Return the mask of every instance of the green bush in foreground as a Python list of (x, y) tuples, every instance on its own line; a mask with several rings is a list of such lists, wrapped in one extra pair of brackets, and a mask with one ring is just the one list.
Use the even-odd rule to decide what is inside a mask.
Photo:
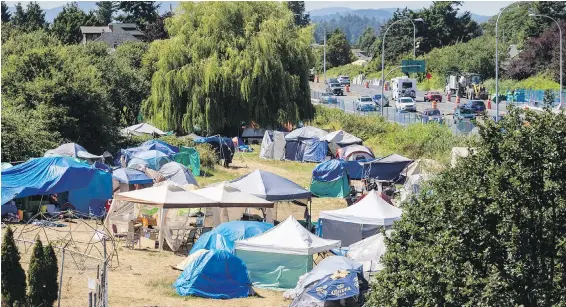
[(20, 263), (20, 257), (18, 249), (15, 243), (12, 229), (8, 225), (2, 242), (1, 261), (2, 272), (1, 277), (1, 285), (2, 301), (9, 307), (21, 305), (26, 302), (26, 278), (25, 273)]
[(395, 223), (393, 236), (386, 241), (388, 250), (382, 258), (385, 268), (377, 274), (368, 298), (370, 306), (566, 306), (566, 148), (563, 144), (566, 115), (557, 115), (548, 111), (539, 113), (514, 109), (498, 124), (488, 120), (481, 130), (476, 154), (459, 161), (456, 166), (440, 174), (429, 182), (432, 193), (420, 193), (413, 203), (405, 205), (402, 220)]

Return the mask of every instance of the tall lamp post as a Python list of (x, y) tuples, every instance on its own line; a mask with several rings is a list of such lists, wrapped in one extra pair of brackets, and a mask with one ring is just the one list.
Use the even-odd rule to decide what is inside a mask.
[(413, 55), (415, 59), (416, 57), (416, 30), (415, 21), (420, 22), (421, 22), (425, 21), (421, 18), (413, 19), (408, 18), (404, 18), (392, 23), (386, 30), (383, 35), (382, 44), (382, 57), (381, 61), (382, 79), (381, 77), (382, 83), (382, 89), (380, 101), (381, 105), (381, 115), (383, 115), (383, 109), (384, 85), (385, 81), (384, 62), (385, 48), (384, 50), (386, 34), (391, 27), (397, 23), (404, 21), (409, 21), (412, 23), (413, 27)]
[(499, 91), (498, 82), (499, 60), (498, 57), (498, 23), (500, 18), (502, 14), (506, 9), (512, 5), (521, 2), (515, 2), (508, 5), (501, 10), (496, 20), (495, 29), (495, 91), (496, 113), (496, 122), (499, 121), (499, 100), (498, 89)]
[(530, 13), (529, 16), (532, 17), (544, 17), (550, 19), (555, 22), (558, 27), (559, 31), (560, 39), (559, 43), (560, 45), (560, 91), (559, 95), (560, 109), (564, 108), (563, 107), (563, 54), (562, 32), (560, 24), (553, 18), (549, 16)]

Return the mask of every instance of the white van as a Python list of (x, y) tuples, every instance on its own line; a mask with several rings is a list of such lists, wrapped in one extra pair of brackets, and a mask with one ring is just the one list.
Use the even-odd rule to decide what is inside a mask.
[(404, 75), (403, 77), (399, 77), (391, 79), (391, 90), (393, 99), (396, 101), (401, 97), (410, 97), (414, 99), (416, 98), (416, 85), (417, 83), (415, 79), (410, 79)]

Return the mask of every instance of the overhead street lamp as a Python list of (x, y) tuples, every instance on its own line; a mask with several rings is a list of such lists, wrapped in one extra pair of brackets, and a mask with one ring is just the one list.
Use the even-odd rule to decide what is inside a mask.
[(563, 49), (562, 36), (562, 32), (560, 24), (553, 18), (549, 16), (531, 13), (528, 15), (531, 17), (544, 17), (550, 19), (555, 22), (558, 27), (559, 31), (560, 39), (559, 43), (560, 45), (560, 91), (559, 95), (560, 109), (564, 108), (563, 107), (563, 77)]
[[(416, 57), (416, 27), (414, 22), (421, 22), (425, 21), (421, 18), (413, 19), (408, 18), (404, 18), (396, 21), (391, 24), (386, 30), (383, 35), (382, 44), (382, 58), (381, 63), (382, 79), (381, 77), (382, 82), (381, 103), (383, 106), (384, 86), (385, 81), (384, 64), (384, 60), (385, 50), (384, 48), (386, 35), (390, 28), (397, 23), (404, 21), (409, 21), (412, 23), (413, 27), (413, 47), (414, 45), (413, 51), (413, 55), (415, 59)], [(382, 113), (383, 116), (383, 107), (381, 111)]]
[(498, 89), (499, 91), (498, 82), (499, 60), (498, 57), (498, 23), (501, 16), (504, 11), (509, 7), (514, 4), (521, 3), (519, 2), (515, 2), (508, 5), (501, 10), (496, 20), (495, 29), (495, 91), (496, 113), (496, 122), (500, 121), (499, 120), (499, 100)]

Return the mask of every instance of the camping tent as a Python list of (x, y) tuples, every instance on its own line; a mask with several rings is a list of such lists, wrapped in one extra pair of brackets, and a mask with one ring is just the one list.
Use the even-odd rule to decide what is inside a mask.
[(166, 135), (166, 133), (155, 127), (149, 124), (145, 123), (142, 123), (134, 125), (125, 128), (121, 130), (122, 135), (126, 136), (133, 135), (139, 136), (140, 135), (160, 135), (158, 136)]
[(409, 177), (413, 175), (419, 175), (421, 174), (426, 175), (436, 173), (442, 170), (444, 167), (439, 163), (434, 160), (428, 159), (419, 159), (414, 161), (414, 162), (410, 164), (403, 170), (402, 175), (406, 177)]
[[(150, 169), (158, 170), (164, 165), (170, 161), (170, 159), (168, 155), (160, 151), (156, 150), (150, 150), (146, 151), (143, 151), (135, 153), (134, 158), (141, 159), (147, 162), (147, 167), (152, 168)], [(128, 163), (128, 167), (130, 167), (130, 163), (133, 159)]]
[(214, 149), (219, 159), (225, 160), (225, 163), (231, 163), (235, 152), (235, 148), (232, 139), (230, 138), (215, 136), (205, 137), (198, 139), (193, 142), (200, 144), (206, 143), (211, 145)]
[(226, 299), (247, 297), (253, 293), (250, 280), (248, 276), (246, 266), (242, 260), (228, 252), (217, 250), (205, 252), (189, 264), (178, 278), (173, 285), (180, 296), (194, 296), (217, 299)]
[(334, 197), (343, 198), (349, 196), (350, 190), (349, 181), (344, 161), (335, 159), (321, 163), (313, 169), (311, 185), (310, 189), (312, 194), (321, 197)]
[(157, 150), (162, 152), (168, 155), (171, 155), (179, 152), (179, 148), (175, 146), (169, 144), (161, 140), (153, 139), (145, 142), (140, 145), (140, 147), (143, 147), (147, 149), (145, 150)]
[(245, 262), (250, 272), (250, 278), (254, 285), (259, 287), (288, 289), (296, 286), (299, 276), (310, 271), (313, 266), (313, 254), (324, 252), (340, 246), (340, 241), (323, 239), (312, 234), (297, 222), (294, 217), (290, 215), (286, 220), (262, 234), (249, 239), (236, 241), (235, 254)]
[(352, 161), (363, 160), (374, 159), (375, 157), (372, 151), (368, 147), (361, 145), (350, 145), (345, 147), (338, 149), (336, 153), (337, 158), (343, 159), (347, 161)]
[[(328, 149), (326, 142), (319, 140), (328, 134), (326, 131), (311, 126), (307, 126), (302, 128), (296, 129), (285, 136), (286, 143), (285, 150), (285, 159), (293, 161), (321, 162), (320, 155), (324, 148)], [(304, 156), (307, 152), (306, 161)], [(324, 152), (324, 156), (326, 156), (326, 152)]]
[(403, 171), (407, 166), (414, 161), (410, 159), (396, 154), (392, 154), (387, 156), (380, 159), (376, 159), (372, 161), (362, 163), (364, 169), (363, 170), (364, 177), (373, 178), (377, 179), (381, 181), (387, 181), (391, 182), (395, 181), (399, 178)]
[(342, 130), (338, 130), (330, 133), (319, 140), (328, 142), (328, 146), (332, 154), (336, 156), (337, 150), (340, 148), (355, 144), (360, 145), (362, 144), (362, 140), (355, 136)]
[(353, 205), (342, 209), (327, 211), (321, 211), (318, 223), (317, 233), (323, 238), (341, 240), (344, 247), (375, 234), (380, 227), (391, 226), (393, 223), (401, 218), (402, 210), (389, 204), (379, 196), (375, 190), (372, 190), (362, 199)]
[(273, 225), (268, 223), (252, 221), (232, 221), (230, 222), (222, 223), (211, 231), (207, 232), (200, 236), (191, 249), (190, 254), (192, 254), (202, 249), (213, 250), (224, 250), (233, 253), (235, 241), (247, 239), (263, 233), (273, 227)]
[(76, 209), (84, 213), (91, 211), (96, 214), (99, 212), (101, 204), (112, 196), (112, 177), (110, 173), (93, 168), (87, 164), (76, 161), (68, 157), (43, 157), (29, 160), (26, 162), (2, 171), (1, 201), (3, 205), (12, 199), (37, 195), (47, 195), (56, 193), (69, 192), (69, 201)]
[(173, 160), (182, 164), (191, 170), (194, 176), (200, 176), (200, 156), (197, 150), (193, 147), (189, 147), (181, 146), (180, 152), (174, 155)]
[(113, 178), (117, 180), (118, 182), (126, 184), (146, 184), (153, 183), (153, 180), (144, 173), (140, 171), (134, 169), (128, 168), (119, 168), (121, 169), (114, 170), (112, 174)]
[[(374, 272), (383, 269), (383, 265), (381, 263), (381, 256), (386, 253), (385, 237), (383, 233), (379, 233), (365, 239), (350, 245), (348, 251), (347, 256), (357, 262), (362, 263), (364, 272)], [(387, 230), (386, 235), (390, 236), (391, 230)]]
[(49, 150), (44, 154), (44, 157), (59, 156), (65, 156), (77, 158), (91, 161), (95, 160), (99, 160), (103, 159), (103, 156), (94, 155), (88, 152), (85, 148), (78, 144), (74, 143), (67, 143), (61, 145), (55, 149)]
[(338, 271), (327, 275), (321, 279), (307, 286), (291, 304), (290, 307), (314, 307), (337, 306), (359, 306), (360, 296), (360, 278), (361, 274), (359, 272), (346, 270), (348, 271)]
[(286, 142), (285, 138), (286, 132), (283, 132), (267, 130), (264, 135), (261, 146), (260, 157), (265, 159), (284, 160), (285, 158), (285, 150)]
[(362, 268), (362, 264), (343, 256), (329, 256), (316, 265), (313, 270), (301, 276), (295, 288), (285, 291), (284, 296), (287, 299), (293, 299), (301, 293), (308, 285), (321, 279), (328, 275), (340, 270), (351, 270), (363, 273)]
[(165, 178), (179, 185), (184, 185), (191, 184), (197, 186), (199, 185), (196, 180), (192, 174), (185, 166), (177, 162), (168, 162), (159, 168), (159, 173)]

